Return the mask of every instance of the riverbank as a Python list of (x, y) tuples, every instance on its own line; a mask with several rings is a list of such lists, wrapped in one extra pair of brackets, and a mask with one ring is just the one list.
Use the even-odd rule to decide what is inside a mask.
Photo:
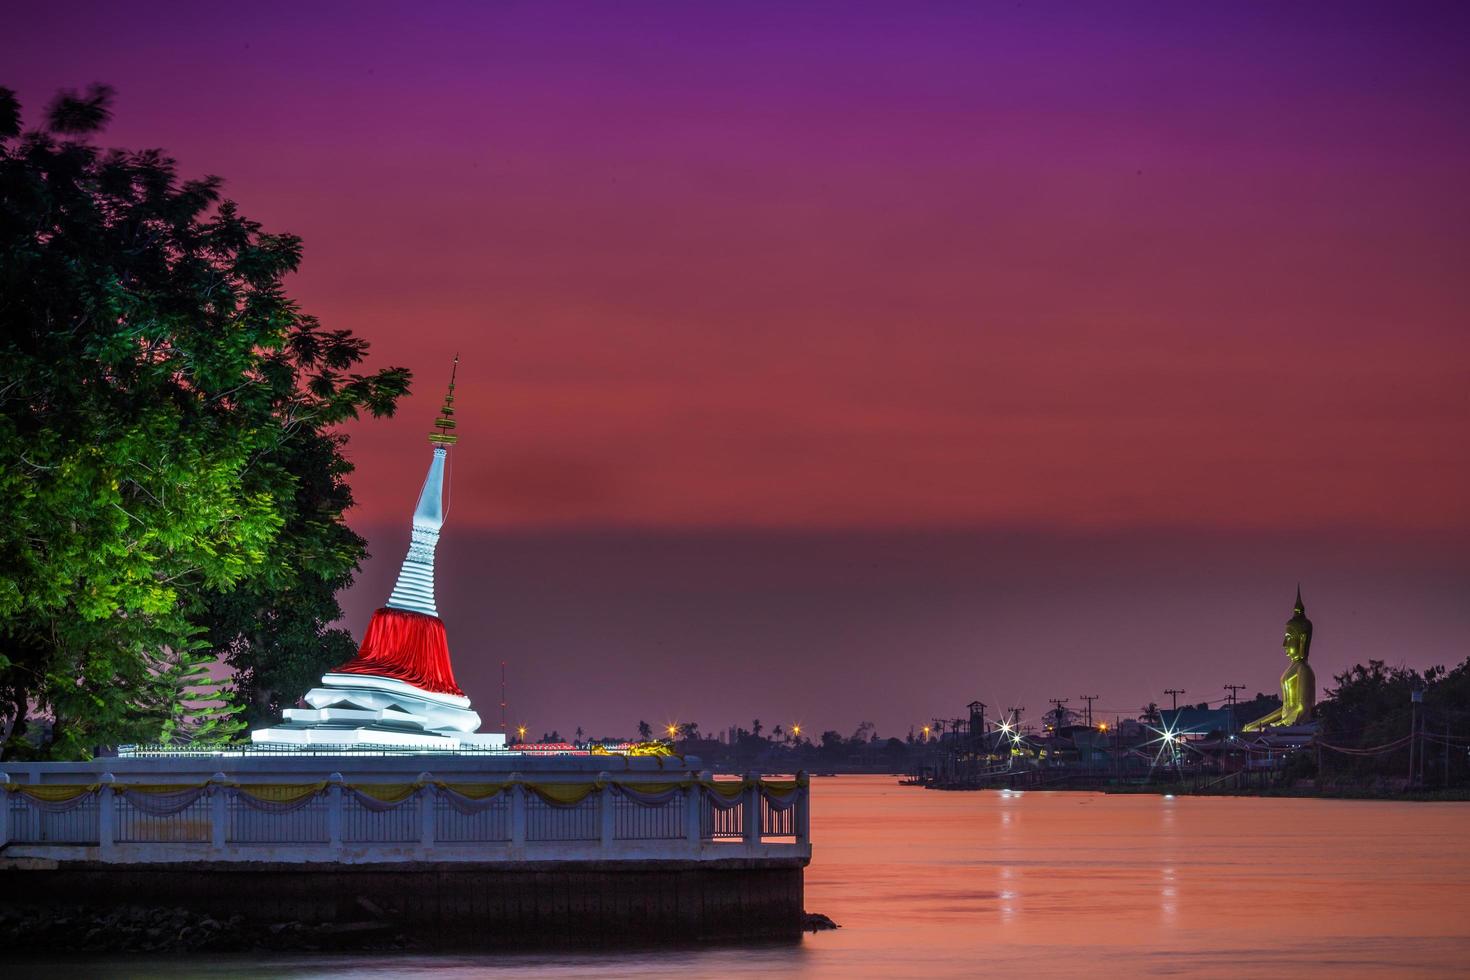
[[(1366, 786), (1338, 785), (1322, 787), (1303, 785), (1234, 788), (1164, 783), (1136, 784), (1084, 783), (1067, 782), (1014, 789), (1004, 786), (964, 786), (924, 785), (923, 788), (954, 792), (995, 791), (1004, 792), (1056, 792), (1099, 793), (1112, 795), (1195, 796), (1226, 797), (1392, 801), (1399, 802), (1470, 802), (1470, 787), (1453, 787), (1438, 789), (1406, 790), (1389, 786)], [(896, 784), (903, 786), (919, 785), (900, 781)]]
[(1219, 789), (1161, 784), (1148, 786), (1077, 787), (1056, 787), (1060, 789), (1099, 792), (1117, 795), (1139, 794), (1269, 798), (1394, 801), (1399, 802), (1470, 802), (1470, 787), (1454, 787), (1445, 789), (1406, 791), (1385, 788), (1342, 786), (1326, 787), (1302, 787), (1294, 786), (1241, 789), (1227, 788)]

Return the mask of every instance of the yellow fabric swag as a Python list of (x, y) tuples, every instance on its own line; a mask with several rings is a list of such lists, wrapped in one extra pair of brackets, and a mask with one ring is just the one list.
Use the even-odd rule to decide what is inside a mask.
[(739, 796), (748, 786), (747, 781), (742, 780), (709, 780), (702, 783), (707, 789), (716, 794), (727, 799), (733, 799)]
[(402, 802), (413, 796), (419, 787), (418, 783), (408, 783), (404, 784), (352, 784), (349, 788), (384, 803), (397, 803)]
[(622, 789), (630, 792), (656, 795), (680, 788), (687, 784), (679, 782), (641, 783), (618, 783)]
[(23, 784), (17, 785), (13, 784), (6, 786), (9, 790), (42, 802), (56, 803), (69, 801), (93, 792), (100, 788), (98, 783), (79, 785), (59, 785), (51, 784), (43, 785)]
[(510, 784), (504, 783), (454, 783), (436, 782), (436, 786), (466, 798), (476, 800), (490, 798), (507, 789)]
[(598, 791), (600, 787), (594, 783), (569, 783), (526, 784), (529, 789), (547, 802), (563, 805), (574, 805), (581, 802), (593, 793)]
[(327, 786), (323, 781), (309, 784), (237, 784), (235, 788), (239, 792), (262, 802), (285, 804), (296, 803), (320, 792)]

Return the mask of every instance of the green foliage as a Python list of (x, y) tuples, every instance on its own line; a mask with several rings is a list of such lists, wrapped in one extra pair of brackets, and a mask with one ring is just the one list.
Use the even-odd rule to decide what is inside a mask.
[[(267, 233), (220, 196), (220, 179), (179, 180), (173, 161), (158, 151), (98, 150), (87, 141), (110, 117), (112, 92), (96, 85), (84, 95), (64, 94), (47, 108), (45, 128), (23, 133), (15, 93), (0, 88), (0, 619), (0, 715), (7, 754), (28, 751), (27, 720), (38, 712), (53, 722), (40, 754), (73, 758), (112, 742), (223, 738), (302, 693), (321, 671), (351, 654), (350, 638), (328, 627), (340, 614), (334, 597), (365, 557), (365, 544), (341, 519), (352, 502), (338, 424), (361, 413), (390, 414), (410, 377), (402, 368), (352, 374), (368, 346), (346, 330), (326, 330), (285, 295), (281, 280), (301, 262), (300, 241), (291, 235)], [(219, 658), (234, 669), (235, 681), (211, 665)]]
[(153, 728), (159, 729), (158, 742), (170, 745), (184, 744), (205, 745), (225, 743), (242, 733), (247, 726), (240, 716), (245, 706), (236, 703), (227, 680), (214, 676), (210, 668), (217, 663), (212, 655), (198, 653), (207, 645), (196, 640), (183, 649), (167, 651), (156, 660), (140, 720), (144, 730), (140, 740), (150, 739)]
[(1328, 693), (1318, 710), (1322, 724), (1322, 734), (1330, 742), (1358, 747), (1387, 744), (1403, 737), (1409, 730), (1411, 711), (1411, 692), (1415, 682), (1421, 682), (1418, 673), (1403, 667), (1389, 667), (1381, 660), (1370, 660), (1367, 666), (1359, 664), (1334, 678), (1337, 687)]
[[(1365, 666), (1360, 664), (1334, 677), (1336, 686), (1318, 706), (1322, 737), (1327, 744), (1354, 750), (1349, 752), (1324, 751), (1322, 761), (1323, 777), (1349, 781), (1382, 778), (1401, 779), (1408, 778), (1410, 749), (1406, 743), (1392, 749), (1381, 748), (1406, 740), (1417, 720), (1419, 731), (1415, 752), (1425, 752), (1422, 768), (1428, 783), (1463, 783), (1467, 777), (1466, 735), (1470, 733), (1470, 658), (1450, 670), (1434, 665), (1421, 673), (1401, 666), (1393, 667), (1374, 659)], [(1422, 690), (1422, 700), (1415, 709), (1411, 695), (1416, 687)]]

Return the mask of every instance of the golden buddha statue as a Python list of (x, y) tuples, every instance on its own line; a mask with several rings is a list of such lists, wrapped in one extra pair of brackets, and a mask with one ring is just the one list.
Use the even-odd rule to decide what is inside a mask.
[(1283, 646), (1290, 662), (1281, 679), (1281, 708), (1245, 726), (1244, 731), (1258, 731), (1269, 726), (1290, 726), (1308, 723), (1312, 718), (1316, 692), (1315, 675), (1307, 662), (1312, 634), (1312, 622), (1306, 617), (1299, 586), (1293, 616), (1287, 621)]

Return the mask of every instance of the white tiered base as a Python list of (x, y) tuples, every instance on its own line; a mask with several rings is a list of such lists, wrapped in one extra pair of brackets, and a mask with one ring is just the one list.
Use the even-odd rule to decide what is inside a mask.
[(304, 700), (312, 707), (285, 709), (282, 725), (252, 731), (251, 736), (255, 744), (384, 746), (449, 750), (460, 748), (504, 749), (506, 739), (504, 733), (477, 733), (481, 718), (470, 707), (469, 698), (426, 691), (396, 679), (354, 674), (327, 673), (323, 678), (323, 686), (309, 691)]

